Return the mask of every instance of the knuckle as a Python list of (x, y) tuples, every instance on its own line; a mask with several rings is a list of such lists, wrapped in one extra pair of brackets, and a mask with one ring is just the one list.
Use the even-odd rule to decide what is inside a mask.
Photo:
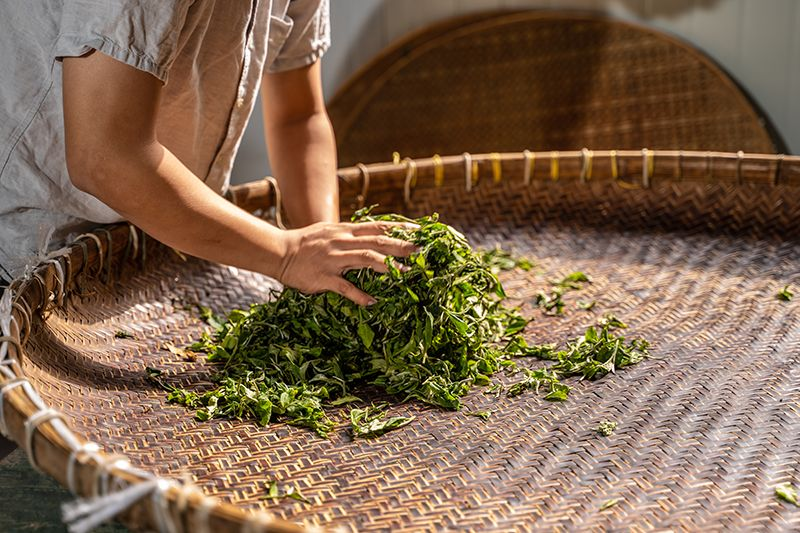
[(382, 247), (389, 247), (394, 245), (395, 243), (395, 239), (393, 239), (387, 236), (380, 236), (375, 240), (377, 240), (377, 244)]
[(335, 284), (335, 291), (339, 293), (345, 295), (351, 295), (353, 292), (353, 286), (349, 282), (339, 277)]
[(371, 250), (365, 250), (360, 253), (362, 261), (368, 263), (372, 263), (380, 257), (380, 254)]

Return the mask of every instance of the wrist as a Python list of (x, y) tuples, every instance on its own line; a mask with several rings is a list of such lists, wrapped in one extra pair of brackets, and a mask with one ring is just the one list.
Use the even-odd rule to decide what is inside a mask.
[(287, 274), (291, 269), (293, 260), (296, 255), (297, 245), (295, 231), (291, 230), (282, 230), (278, 229), (275, 238), (276, 247), (275, 245), (276, 259), (274, 271), (269, 274), (285, 286)]
[(255, 249), (255, 253), (251, 255), (251, 259), (255, 264), (253, 270), (271, 277), (280, 281), (281, 279), (286, 260), (289, 255), (290, 242), (289, 241), (289, 231), (280, 229), (262, 220), (259, 220), (260, 226), (257, 233), (258, 237), (255, 242), (251, 241)]

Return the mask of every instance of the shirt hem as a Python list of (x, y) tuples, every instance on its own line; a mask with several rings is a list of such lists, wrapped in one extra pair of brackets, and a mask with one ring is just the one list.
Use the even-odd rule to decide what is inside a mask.
[(304, 67), (312, 64), (318, 61), (326, 52), (330, 46), (330, 42), (325, 42), (311, 52), (302, 56), (290, 57), (285, 58), (281, 57), (277, 58), (267, 70), (268, 73), (277, 73)]
[(168, 68), (159, 65), (157, 61), (148, 55), (139, 53), (134, 50), (122, 46), (104, 36), (96, 36), (88, 38), (78, 37), (73, 37), (62, 35), (59, 40), (63, 42), (56, 48), (55, 57), (59, 58), (80, 56), (85, 54), (91, 49), (96, 50), (134, 68), (151, 74), (165, 85), (168, 79)]

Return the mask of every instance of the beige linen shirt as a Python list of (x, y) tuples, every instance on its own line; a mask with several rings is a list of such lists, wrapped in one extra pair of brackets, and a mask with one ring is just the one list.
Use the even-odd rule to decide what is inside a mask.
[(221, 193), (227, 188), (235, 154), (256, 99), (263, 73), (288, 70), (314, 63), (330, 45), (328, 0), (26, 0), (0, 2), (0, 267), (0, 277), (19, 275), (26, 264), (35, 261), (47, 247), (58, 246), (72, 234), (95, 224), (121, 221), (121, 217), (104, 203), (72, 186), (66, 169), (63, 122), (61, 58), (82, 55), (94, 49), (156, 77), (164, 84), (157, 125), (158, 139), (210, 188)]

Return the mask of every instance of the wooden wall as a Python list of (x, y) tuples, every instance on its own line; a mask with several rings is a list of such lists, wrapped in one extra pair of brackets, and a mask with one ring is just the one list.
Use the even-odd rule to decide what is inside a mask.
[[(647, 24), (678, 35), (704, 50), (737, 79), (766, 111), (794, 153), (800, 152), (800, 0), (331, 0), (333, 45), (323, 60), (324, 85), (328, 98), (355, 71), (388, 44), (405, 34), (437, 20), (464, 13), (482, 10), (539, 8), (582, 9), (608, 13), (614, 16)], [(255, 117), (241, 147), (234, 174), (234, 181), (257, 177), (267, 165), (263, 153), (261, 117)]]

